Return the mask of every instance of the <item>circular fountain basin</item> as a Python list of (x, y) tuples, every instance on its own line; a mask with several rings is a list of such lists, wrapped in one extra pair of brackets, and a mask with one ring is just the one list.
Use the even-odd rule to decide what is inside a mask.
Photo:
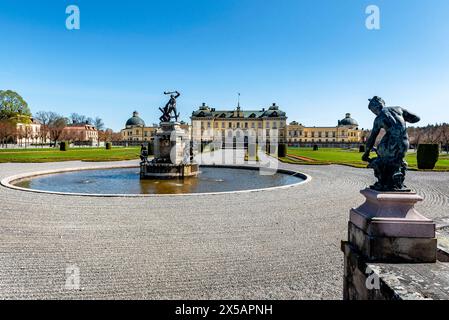
[(26, 176), (18, 176), (5, 179), (2, 184), (8, 187), (28, 191), (63, 194), (105, 196), (119, 196), (186, 195), (257, 191), (278, 188), (292, 187), (307, 182), (310, 178), (302, 173), (286, 170), (268, 171), (250, 167), (234, 167), (200, 166), (200, 174), (196, 177), (171, 180), (141, 180), (139, 174), (139, 168), (135, 167), (115, 168), (96, 168), (80, 170), (67, 170), (63, 172), (51, 172), (30, 174)]

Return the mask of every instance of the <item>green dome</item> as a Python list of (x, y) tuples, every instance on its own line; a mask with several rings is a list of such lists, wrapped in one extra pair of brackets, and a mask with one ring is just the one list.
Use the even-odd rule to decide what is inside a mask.
[(126, 125), (126, 127), (137, 126), (145, 126), (145, 122), (139, 116), (139, 114), (136, 110), (134, 113), (133, 111), (133, 116), (127, 120)]

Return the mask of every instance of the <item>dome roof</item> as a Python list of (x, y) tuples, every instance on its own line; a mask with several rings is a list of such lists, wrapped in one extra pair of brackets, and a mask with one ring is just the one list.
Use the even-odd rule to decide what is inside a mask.
[(338, 124), (340, 126), (357, 126), (359, 125), (357, 121), (355, 119), (351, 118), (351, 114), (349, 113), (347, 113), (345, 118), (344, 119), (339, 121)]
[(264, 112), (263, 116), (266, 117), (285, 117), (286, 115), (286, 113), (278, 108), (280, 107), (278, 106), (274, 103), (270, 106), (268, 110)]
[(204, 103), (199, 107), (199, 109), (193, 112), (192, 111), (192, 116), (197, 117), (212, 117), (212, 113), (210, 108)]
[(136, 110), (134, 113), (133, 111), (133, 116), (127, 120), (126, 125), (126, 127), (133, 126), (145, 126), (145, 122), (139, 117), (139, 114)]

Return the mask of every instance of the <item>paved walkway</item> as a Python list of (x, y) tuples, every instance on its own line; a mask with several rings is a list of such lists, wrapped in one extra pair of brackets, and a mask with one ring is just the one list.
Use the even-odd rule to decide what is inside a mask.
[[(342, 254), (340, 250), (340, 240), (345, 238), (348, 210), (364, 201), (357, 191), (373, 182), (372, 171), (341, 166), (309, 166), (281, 165), (310, 174), (314, 178), (310, 183), (289, 189), (236, 194), (150, 198), (97, 198), (40, 194), (18, 191), (0, 187), (0, 298), (84, 298), (191, 299), (201, 298), (246, 299), (340, 299), (342, 295)], [(440, 219), (449, 216), (449, 174), (409, 172), (407, 183), (427, 199), (418, 209), (428, 217)], [(23, 172), (93, 165), (89, 163), (68, 162), (41, 164), (0, 164), (0, 178)], [(66, 266), (74, 264), (79, 267), (81, 286), (80, 290), (66, 290)]]

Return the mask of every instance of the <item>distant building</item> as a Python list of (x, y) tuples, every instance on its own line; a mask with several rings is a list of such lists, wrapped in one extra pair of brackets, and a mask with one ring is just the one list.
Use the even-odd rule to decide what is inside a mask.
[[(153, 126), (147, 126), (142, 118), (140, 118), (138, 111), (134, 111), (132, 117), (128, 119), (125, 125), (125, 128), (121, 130), (121, 136), (123, 141), (137, 141), (139, 142), (152, 141), (159, 127), (153, 123)], [(190, 126), (181, 120), (180, 124), (181, 128), (185, 130), (190, 136)]]
[(43, 144), (51, 142), (50, 141), (47, 133), (47, 137), (43, 137), (43, 135), (41, 131), (42, 127), (41, 123), (37, 120), (33, 118), (29, 118), (29, 122), (28, 120), (27, 123), (22, 123), (20, 122), (16, 124), (15, 143), (21, 145)]
[(63, 140), (65, 139), (76, 142), (90, 142), (93, 144), (98, 142), (98, 130), (92, 125), (87, 123), (83, 124), (72, 124), (65, 127), (62, 133)]
[(271, 129), (278, 130), (278, 138), (280, 143), (285, 143), (287, 135), (287, 118), (285, 113), (274, 103), (270, 107), (257, 110), (242, 110), (239, 104), (235, 110), (217, 110), (208, 106), (204, 103), (197, 110), (193, 112), (191, 117), (192, 127), (192, 137), (194, 141), (210, 141), (225, 140), (226, 134), (230, 133), (229, 129), (236, 132), (241, 132), (245, 137), (249, 131), (256, 132), (260, 136), (260, 131), (269, 139)]
[(288, 144), (311, 143), (361, 143), (363, 140), (363, 130), (360, 130), (357, 121), (351, 117), (351, 114), (347, 113), (344, 119), (340, 120), (336, 127), (307, 127), (295, 121), (291, 122), (288, 126)]

